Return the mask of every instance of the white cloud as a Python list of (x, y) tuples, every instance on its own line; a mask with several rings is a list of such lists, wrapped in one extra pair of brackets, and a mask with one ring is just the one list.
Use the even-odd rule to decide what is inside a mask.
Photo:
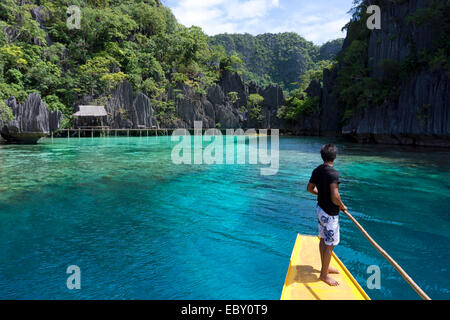
[(347, 6), (344, 1), (324, 1), (308, 2), (304, 1), (288, 14), (287, 19), (284, 19), (282, 24), (278, 25), (276, 29), (279, 32), (289, 31), (298, 33), (308, 40), (317, 44), (321, 44), (329, 40), (345, 37), (345, 32), (341, 31), (342, 27), (349, 21), (350, 17), (348, 11), (352, 4), (351, 0), (348, 0)]
[(307, 39), (318, 44), (334, 39), (346, 36), (340, 30), (350, 20), (347, 12), (353, 0), (330, 0), (324, 1), (318, 0), (314, 2), (302, 0), (197, 0), (172, 0), (169, 5), (179, 22), (189, 27), (193, 25), (199, 26), (209, 35), (214, 35), (220, 33), (250, 33), (254, 35), (269, 32), (273, 33), (282, 32), (294, 32), (298, 33)]
[(245, 25), (254, 25), (261, 21), (260, 19), (267, 15), (270, 10), (279, 6), (279, 0), (249, 0), (245, 1), (231, 0), (181, 0), (174, 6), (172, 6), (172, 10), (179, 22), (187, 26), (195, 25), (202, 27), (205, 33), (212, 35), (226, 32), (231, 33), (246, 29)]

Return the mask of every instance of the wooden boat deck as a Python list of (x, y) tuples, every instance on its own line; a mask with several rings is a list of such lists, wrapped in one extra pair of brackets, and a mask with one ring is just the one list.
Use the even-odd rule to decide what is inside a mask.
[(336, 287), (332, 287), (319, 280), (321, 266), (321, 262), (319, 250), (319, 237), (298, 235), (296, 240), (281, 297), (281, 300), (371, 300), (337, 256), (333, 253), (332, 259), (330, 265), (339, 271), (339, 274), (334, 274), (331, 276), (341, 284)]

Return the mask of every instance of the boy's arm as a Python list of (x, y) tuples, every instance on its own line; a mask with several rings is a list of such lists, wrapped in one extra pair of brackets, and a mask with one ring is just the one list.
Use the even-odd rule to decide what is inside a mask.
[(307, 191), (313, 194), (314, 195), (318, 195), (318, 190), (315, 184), (310, 182), (309, 183), (307, 187)]
[(332, 183), (330, 184), (331, 198), (332, 202), (336, 205), (339, 206), (342, 211), (346, 211), (347, 209), (347, 208), (343, 203), (341, 200), (340, 194), (339, 191), (339, 184), (337, 183)]

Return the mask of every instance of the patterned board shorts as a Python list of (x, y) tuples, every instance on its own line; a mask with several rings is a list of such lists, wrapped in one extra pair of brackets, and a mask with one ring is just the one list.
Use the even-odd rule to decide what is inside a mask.
[(340, 240), (340, 235), (339, 216), (331, 216), (324, 212), (318, 205), (317, 207), (318, 223), (319, 237), (324, 239), (325, 244), (329, 246), (333, 245), (335, 246), (339, 244)]

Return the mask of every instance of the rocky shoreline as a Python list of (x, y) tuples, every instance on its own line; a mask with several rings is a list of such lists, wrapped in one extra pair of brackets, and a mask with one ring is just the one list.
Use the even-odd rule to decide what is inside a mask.
[[(262, 89), (254, 83), (246, 84), (238, 73), (225, 72), (219, 83), (209, 88), (206, 95), (198, 94), (187, 85), (181, 84), (169, 91), (168, 98), (176, 101), (176, 113), (178, 121), (170, 123), (157, 123), (155, 116), (155, 111), (149, 98), (141, 92), (134, 94), (131, 84), (126, 81), (120, 84), (107, 102), (105, 108), (108, 113), (108, 126), (114, 129), (162, 128), (166, 129), (185, 128), (193, 128), (194, 121), (201, 121), (204, 128), (217, 128), (219, 123), (221, 129), (233, 128), (278, 129), (281, 136), (312, 136), (345, 137), (357, 143), (371, 143), (391, 145), (405, 145), (439, 147), (450, 147), (449, 125), (440, 119), (450, 119), (447, 100), (450, 86), (447, 76), (422, 74), (405, 89), (398, 105), (387, 105), (365, 110), (351, 119), (344, 127), (341, 122), (341, 114), (333, 88), (337, 71), (324, 70), (323, 83), (316, 81), (311, 82), (306, 92), (310, 97), (319, 97), (321, 108), (313, 114), (302, 116), (297, 123), (293, 124), (277, 117), (278, 109), (286, 103), (286, 98), (281, 87), (272, 85)], [(31, 94), (25, 102), (19, 104), (13, 96), (5, 103), (12, 108), (15, 118), (6, 125), (1, 123), (3, 137), (14, 143), (32, 143), (58, 129), (62, 118), (61, 111), (50, 112), (38, 94)], [(260, 106), (264, 121), (257, 122), (246, 117), (240, 108), (247, 105), (249, 94), (258, 93), (265, 99)], [(418, 122), (417, 112), (408, 106), (416, 104), (418, 99), (423, 103), (434, 100), (434, 107), (424, 110), (424, 117), (431, 120), (424, 125)], [(83, 97), (78, 104), (91, 102), (92, 97)], [(233, 103), (229, 97), (230, 92), (236, 93), (237, 99)]]
[(16, 143), (31, 144), (36, 143), (41, 138), (58, 129), (62, 119), (62, 113), (57, 110), (51, 112), (38, 94), (34, 93), (29, 95), (26, 101), (22, 103), (18, 103), (15, 97), (11, 97), (6, 103), (11, 109), (14, 117), (15, 118), (7, 123), (0, 122), (1, 137), (11, 143)]
[[(110, 96), (81, 96), (72, 108), (75, 114), (78, 105), (92, 104), (96, 101), (104, 105), (108, 114), (107, 125), (113, 129), (166, 128), (192, 128), (194, 121), (201, 121), (204, 128), (257, 128), (278, 128), (283, 135), (346, 137), (353, 142), (437, 147), (450, 147), (450, 75), (442, 68), (419, 68), (404, 78), (398, 88), (398, 98), (372, 107), (360, 108), (350, 115), (345, 114), (346, 106), (340, 103), (337, 79), (342, 66), (338, 65), (333, 70), (324, 69), (323, 80), (312, 81), (306, 91), (309, 97), (318, 98), (319, 106), (313, 113), (301, 115), (294, 123), (277, 117), (278, 110), (287, 103), (281, 86), (273, 85), (263, 88), (253, 83), (246, 84), (240, 74), (226, 71), (218, 82), (202, 92), (183, 83), (179, 83), (168, 89), (162, 102), (174, 108), (170, 118), (159, 117), (164, 111), (143, 92), (134, 92), (130, 82), (122, 82)], [(421, 9), (429, 10), (430, 1), (411, 0), (407, 1), (381, 1), (381, 30), (372, 30), (367, 37), (364, 58), (370, 73), (369, 77), (375, 80), (383, 77), (383, 70), (380, 66), (387, 61), (397, 66), (403, 63), (412, 53), (432, 51), (438, 38), (436, 26), (429, 24), (411, 25), (411, 17)], [(35, 143), (40, 138), (56, 131), (60, 126), (63, 115), (58, 111), (51, 112), (38, 94), (32, 93), (24, 102), (18, 103), (13, 96), (5, 102), (12, 109), (15, 119), (6, 123), (0, 122), (1, 136), (14, 143)], [(251, 94), (259, 94), (264, 99), (261, 103), (261, 119), (251, 119), (248, 114), (248, 101)], [(46, 29), (43, 17), (44, 12), (38, 1), (30, 14), (44, 32), (47, 43), (51, 45), (52, 41)], [(344, 41), (343, 50), (349, 48), (355, 40), (348, 34)], [(437, 0), (443, 5), (447, 0)]]
[[(345, 137), (359, 143), (372, 143), (392, 145), (405, 145), (439, 147), (450, 147), (450, 77), (445, 71), (424, 69), (411, 75), (401, 83), (397, 101), (385, 101), (382, 105), (360, 109), (347, 119), (343, 120), (344, 107), (338, 100), (337, 79), (340, 69), (339, 65), (332, 70), (325, 69), (322, 81), (316, 80), (312, 81), (306, 91), (309, 97), (317, 97), (320, 107), (311, 114), (303, 114), (295, 123), (278, 118), (277, 111), (287, 102), (281, 87), (273, 84), (263, 89), (254, 83), (246, 84), (239, 74), (226, 71), (216, 85), (210, 87), (202, 94), (182, 82), (169, 89), (164, 102), (174, 104), (173, 119), (157, 119), (154, 112), (162, 112), (152, 102), (146, 94), (141, 92), (134, 93), (131, 84), (126, 81), (120, 84), (107, 100), (105, 106), (108, 116), (107, 125), (112, 129), (163, 128), (192, 128), (194, 121), (201, 121), (204, 128), (257, 128), (277, 128), (284, 135)], [(371, 71), (370, 77), (377, 79), (380, 75), (380, 65), (384, 60), (401, 64), (412, 51), (409, 42), (415, 43), (415, 50), (429, 50), (433, 44), (433, 30), (428, 26), (421, 26), (411, 29), (406, 19), (420, 9), (426, 8), (428, 4), (420, 0), (413, 0), (408, 2), (396, 3), (388, 2), (383, 6), (382, 24), (386, 28), (371, 31), (368, 40), (367, 60)], [(60, 111), (50, 112), (37, 94), (31, 94), (25, 102), (19, 104), (14, 97), (5, 102), (12, 108), (15, 119), (6, 124), (0, 123), (2, 136), (14, 141), (15, 138), (32, 133), (46, 135), (60, 127), (62, 115)], [(258, 94), (262, 96), (260, 120), (250, 119), (246, 110), (250, 94)], [(95, 100), (94, 97), (84, 96), (79, 99), (76, 105), (88, 104)], [(344, 42), (344, 50), (352, 44), (348, 35)], [(74, 112), (78, 111), (75, 105)]]

